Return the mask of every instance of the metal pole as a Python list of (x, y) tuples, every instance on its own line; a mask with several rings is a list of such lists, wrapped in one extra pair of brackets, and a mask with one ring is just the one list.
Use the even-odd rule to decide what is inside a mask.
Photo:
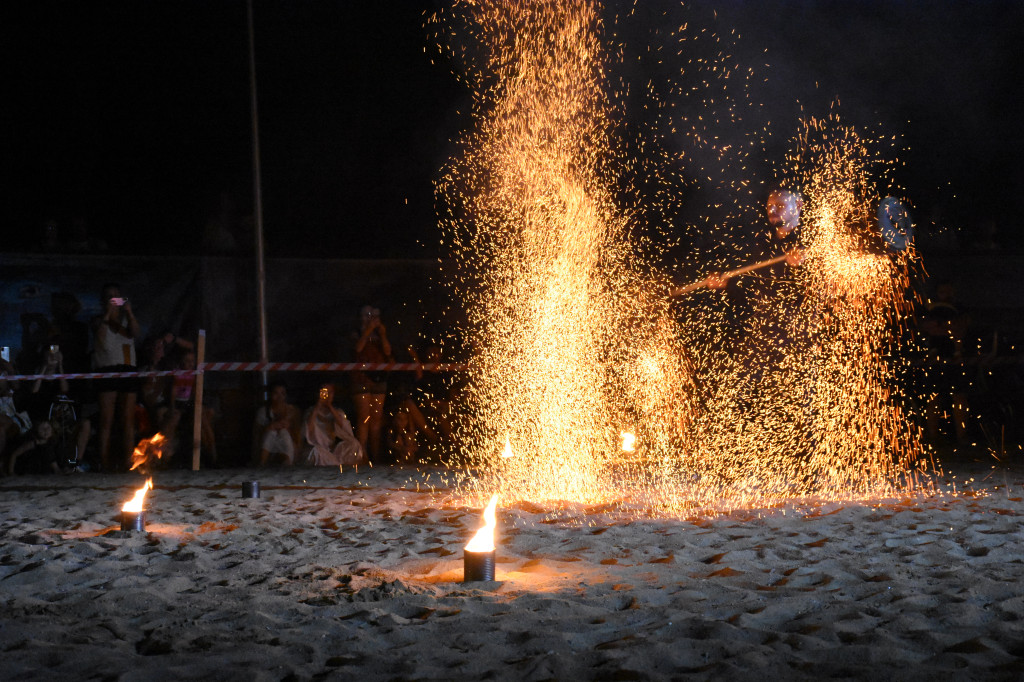
[(193, 396), (194, 406), (192, 465), (192, 470), (197, 472), (200, 468), (200, 464), (204, 384), (204, 374), (202, 370), (205, 359), (206, 333), (205, 329), (199, 329), (197, 344), (197, 373), (194, 379), (195, 383)]
[[(247, 0), (248, 35), (249, 41), (249, 68), (250, 80), (252, 132), (254, 201), (255, 207), (255, 246), (257, 274), (257, 296), (260, 350), (260, 362), (269, 362), (268, 353), (265, 284), (266, 278), (264, 256), (263, 223), (261, 180), (260, 151), (258, 119), (257, 88), (255, 60), (254, 28), (252, 0)], [(267, 373), (261, 372), (262, 397), (266, 400)]]

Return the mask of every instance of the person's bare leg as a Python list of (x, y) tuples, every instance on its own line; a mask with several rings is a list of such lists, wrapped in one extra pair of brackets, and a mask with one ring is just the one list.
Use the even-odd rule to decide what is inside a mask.
[(361, 393), (353, 396), (353, 399), (356, 413), (355, 434), (357, 439), (362, 446), (364, 452), (369, 452), (368, 443), (370, 427), (371, 411), (371, 403), (373, 396), (369, 394)]
[(119, 393), (122, 412), (123, 436), (123, 444), (122, 461), (127, 462), (129, 467), (131, 464), (132, 454), (136, 445), (135, 434), (135, 410), (136, 396), (134, 392)]
[(75, 454), (76, 464), (81, 464), (90, 435), (91, 437), (92, 427), (91, 422), (87, 419), (82, 419), (76, 428), (76, 447)]
[(414, 432), (421, 432), (432, 442), (437, 442), (439, 439), (436, 432), (427, 421), (423, 413), (412, 398), (408, 398), (403, 402), (403, 406), (409, 414), (411, 424), (415, 427)]
[(367, 451), (371, 460), (379, 461), (379, 458), (383, 425), (383, 408), (385, 396), (381, 394), (369, 395), (370, 401), (370, 417), (368, 425), (368, 447)]
[(99, 412), (99, 452), (102, 466), (105, 471), (109, 471), (110, 463), (110, 439), (116, 406), (117, 391), (103, 391), (98, 394)]

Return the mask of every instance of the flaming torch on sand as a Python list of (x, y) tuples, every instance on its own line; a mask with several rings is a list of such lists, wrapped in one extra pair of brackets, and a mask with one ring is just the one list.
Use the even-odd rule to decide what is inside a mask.
[(497, 494), (493, 494), (483, 514), (484, 524), (465, 547), (464, 554), (464, 582), (483, 581), (493, 581), (495, 577), (495, 559), (496, 549), (495, 542)]
[(144, 502), (147, 491), (153, 488), (152, 478), (149, 478), (143, 486), (137, 490), (132, 498), (122, 506), (120, 518), (121, 526), (121, 531), (141, 531), (145, 530), (145, 519)]

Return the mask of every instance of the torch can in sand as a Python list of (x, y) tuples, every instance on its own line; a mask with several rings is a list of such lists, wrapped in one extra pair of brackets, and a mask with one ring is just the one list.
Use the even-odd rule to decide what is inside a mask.
[(473, 552), (465, 549), (464, 554), (464, 582), (491, 581), (495, 581), (495, 550), (480, 552)]
[(246, 481), (242, 483), (242, 492), (241, 494), (243, 498), (261, 498), (259, 481)]
[(128, 511), (122, 511), (120, 514), (120, 527), (122, 531), (145, 531), (145, 511), (134, 512)]

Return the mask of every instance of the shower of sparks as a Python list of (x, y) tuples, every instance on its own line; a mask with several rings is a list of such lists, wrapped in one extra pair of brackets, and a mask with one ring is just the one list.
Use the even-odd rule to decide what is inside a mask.
[[(672, 170), (658, 170), (679, 159), (625, 135), (623, 104), (630, 86), (610, 78), (610, 67), (624, 59), (622, 46), (607, 38), (600, 4), (576, 0), (465, 1), (433, 19), (447, 40), (461, 39), (452, 52), (473, 95), (473, 127), (460, 142), (460, 155), (437, 185), (445, 236), (457, 262), (473, 354), (466, 402), (472, 416), (452, 465), (471, 474), (463, 482), (470, 493), (499, 492), (508, 499), (591, 504), (618, 501), (655, 513), (673, 513), (699, 506), (740, 506), (795, 496), (835, 498), (878, 496), (908, 490), (920, 452), (893, 393), (894, 377), (884, 360), (904, 314), (907, 255), (888, 255), (862, 226), (876, 198), (867, 191), (867, 149), (851, 131), (828, 135), (835, 121), (810, 123), (789, 163), (806, 203), (800, 239), (806, 262), (773, 283), (744, 317), (719, 297), (705, 295), (676, 311), (669, 297), (670, 277), (655, 265), (662, 254), (640, 223), (658, 212), (635, 197), (671, 203)], [(660, 129), (686, 126), (696, 145), (715, 148), (714, 116), (666, 113), (656, 106)], [(733, 72), (720, 59), (696, 64), (718, 85)], [(726, 144), (717, 148), (719, 163), (741, 163), (746, 152)], [(743, 331), (709, 341), (708, 330), (721, 330), (727, 317)], [(636, 436), (632, 451), (625, 452), (626, 433)], [(729, 232), (721, 227), (717, 238), (727, 243)], [(748, 202), (754, 190), (740, 182)], [(641, 181), (664, 189), (638, 188)], [(685, 46), (685, 26), (676, 35)]]

